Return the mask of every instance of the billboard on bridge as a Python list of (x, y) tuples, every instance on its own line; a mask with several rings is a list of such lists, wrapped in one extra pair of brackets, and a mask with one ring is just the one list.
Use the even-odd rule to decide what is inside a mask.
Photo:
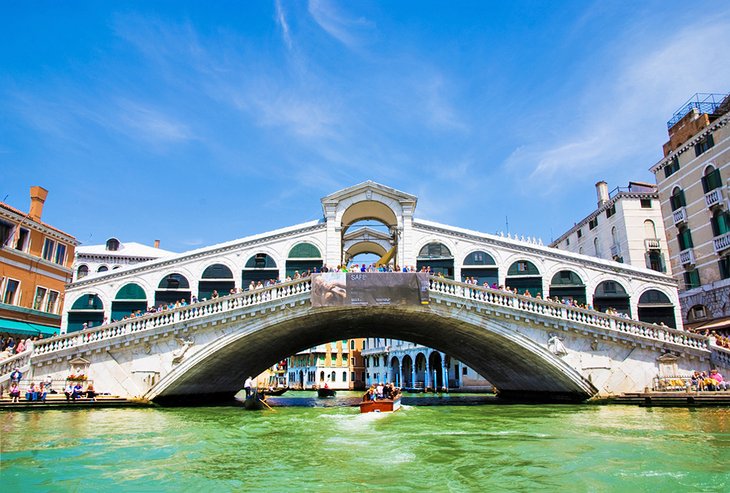
[(420, 305), (429, 303), (429, 277), (427, 273), (402, 272), (357, 272), (353, 273), (333, 272), (329, 273), (314, 274), (312, 279), (311, 300), (313, 307), (341, 306), (378, 306), (401, 305)]

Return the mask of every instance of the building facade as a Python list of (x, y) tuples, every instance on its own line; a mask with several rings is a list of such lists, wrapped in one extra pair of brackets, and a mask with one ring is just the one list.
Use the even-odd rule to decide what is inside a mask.
[(30, 212), (24, 212), (4, 203), (0, 203), (0, 306), (0, 332), (24, 335), (51, 335), (59, 331), (64, 300), (65, 285), (72, 280), (72, 267), (77, 240), (69, 234), (42, 222), (42, 213), (48, 191), (35, 185), (30, 191)]
[(670, 267), (667, 262), (668, 256), (668, 248), (664, 231), (664, 224), (656, 185), (636, 182), (630, 182), (628, 187), (617, 187), (609, 193), (607, 183), (602, 180), (595, 185), (599, 207), (549, 245), (564, 250), (611, 260), (670, 274)]
[(153, 247), (134, 242), (121, 242), (118, 238), (111, 237), (103, 245), (77, 246), (73, 265), (74, 273), (74, 282), (87, 276), (105, 272), (140, 263), (165, 257), (174, 253), (159, 248), (160, 240), (155, 240)]
[(727, 95), (698, 94), (676, 112), (668, 124), (669, 141), (664, 145), (664, 157), (650, 169), (656, 178), (669, 246), (671, 268), (679, 284), (683, 319), (689, 328), (703, 329), (730, 332), (730, 99)]
[(366, 338), (362, 353), (365, 365), (365, 386), (379, 383), (392, 382), (397, 386), (414, 391), (442, 390), (471, 391), (487, 391), (492, 389), (491, 384), (483, 377), (463, 363), (439, 351), (416, 343), (386, 338)]
[(348, 339), (319, 345), (297, 353), (287, 359), (288, 378), (287, 385), (290, 389), (301, 390), (320, 388), (326, 385), (330, 388), (336, 390), (358, 390), (364, 388), (364, 367), (361, 354), (364, 339)]

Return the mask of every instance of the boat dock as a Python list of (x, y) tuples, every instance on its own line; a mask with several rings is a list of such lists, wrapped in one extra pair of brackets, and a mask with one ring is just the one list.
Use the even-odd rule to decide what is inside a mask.
[(675, 392), (655, 392), (630, 393), (626, 393), (619, 396), (607, 398), (599, 402), (607, 404), (616, 404), (637, 405), (643, 407), (709, 407), (730, 406), (730, 391), (714, 391), (692, 392), (681, 391)]
[(45, 401), (29, 401), (22, 397), (19, 402), (13, 403), (9, 397), (5, 396), (0, 399), (0, 410), (4, 411), (23, 410), (69, 409), (88, 408), (136, 407), (149, 407), (155, 405), (147, 401), (128, 399), (116, 396), (106, 395), (98, 395), (94, 399), (82, 398), (67, 401), (64, 394), (49, 394)]

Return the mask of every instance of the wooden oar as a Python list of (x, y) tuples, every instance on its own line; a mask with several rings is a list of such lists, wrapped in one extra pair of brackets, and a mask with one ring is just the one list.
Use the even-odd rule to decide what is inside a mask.
[(265, 401), (266, 400), (258, 399), (261, 403), (265, 405), (269, 410), (275, 411), (274, 409), (265, 402)]

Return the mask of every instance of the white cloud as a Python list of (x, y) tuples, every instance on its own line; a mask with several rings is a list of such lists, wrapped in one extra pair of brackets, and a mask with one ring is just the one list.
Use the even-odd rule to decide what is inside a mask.
[(290, 33), (289, 28), (284, 10), (281, 4), (281, 0), (276, 0), (275, 4), (276, 12), (276, 19), (278, 23), (281, 28), (284, 41), (288, 49), (292, 50), (292, 41)]
[(337, 8), (337, 4), (326, 0), (310, 0), (308, 4), (308, 10), (311, 16), (323, 30), (343, 44), (350, 48), (355, 48), (364, 43), (366, 36), (374, 30), (375, 24), (362, 17), (355, 19), (349, 18)]

